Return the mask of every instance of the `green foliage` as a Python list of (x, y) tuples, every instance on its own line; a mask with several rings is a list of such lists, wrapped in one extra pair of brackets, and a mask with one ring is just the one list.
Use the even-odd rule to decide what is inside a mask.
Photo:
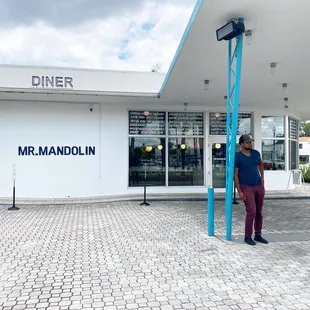
[(310, 137), (310, 122), (300, 122), (300, 137)]
[(304, 178), (304, 181), (310, 183), (310, 166), (304, 166), (302, 168), (301, 166), (301, 170)]

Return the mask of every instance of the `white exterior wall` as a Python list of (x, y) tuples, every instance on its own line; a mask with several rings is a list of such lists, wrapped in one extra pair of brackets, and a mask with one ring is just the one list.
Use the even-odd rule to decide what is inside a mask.
[(299, 149), (299, 155), (309, 155), (310, 157), (310, 141), (301, 141), (298, 143), (302, 145), (302, 147), (303, 148)]
[[(92, 113), (88, 104), (56, 103), (34, 103), (16, 102), (0, 104), (0, 138), (2, 142), (2, 152), (0, 164), (0, 196), (5, 197), (11, 196), (12, 190), (12, 165), (16, 163), (17, 176), (16, 187), (18, 197), (47, 198), (80, 197), (132, 194), (142, 194), (142, 188), (128, 188), (128, 169), (129, 161), (128, 150), (129, 146), (128, 131), (128, 109), (141, 109), (141, 104), (135, 103), (134, 98), (132, 104), (128, 106), (121, 103), (117, 104), (94, 104)], [(61, 146), (63, 145), (74, 146), (96, 146), (96, 154), (89, 156), (18, 156), (18, 146)], [(208, 173), (211, 169), (210, 160), (210, 148), (207, 134), (208, 126), (205, 126), (205, 176), (206, 186), (196, 187), (149, 187), (148, 193), (206, 193), (207, 188), (211, 181)], [(283, 171), (265, 171), (266, 185), (266, 190), (285, 190), (288, 184), (289, 172)], [(254, 135), (260, 131), (260, 118), (259, 114), (254, 117)], [(208, 119), (208, 111), (193, 107), (195, 111), (204, 111), (206, 123)], [(213, 141), (225, 142), (225, 137), (212, 137)], [(149, 110), (155, 104), (145, 103), (144, 107)], [(156, 109), (168, 110), (163, 106), (157, 105)], [(254, 146), (260, 150), (259, 143)], [(168, 111), (180, 110), (172, 108)]]
[[(2, 143), (1, 161), (0, 191), (0, 196), (9, 196), (12, 190), (11, 178), (12, 172), (12, 165), (16, 164), (17, 183), (16, 185), (18, 196), (29, 197), (61, 197), (90, 196), (97, 195), (99, 191), (100, 137), (100, 122), (99, 105), (94, 105), (93, 113), (89, 111), (88, 105), (82, 104), (70, 104), (54, 103), (50, 104), (30, 103), (1, 103), (0, 108), (0, 139)], [(34, 146), (37, 152), (39, 146), (96, 146), (96, 156), (18, 156), (18, 146)]]
[[(104, 71), (50, 68), (0, 66), (0, 139), (1, 143), (0, 178), (0, 197), (12, 197), (12, 165), (16, 165), (16, 193), (18, 197), (39, 198), (55, 198), (100, 196), (132, 194), (142, 194), (143, 188), (128, 188), (129, 163), (128, 110), (144, 110), (183, 111), (183, 103), (173, 105), (160, 99), (140, 96), (136, 93), (157, 93), (165, 75), (150, 73), (129, 73)], [(211, 185), (211, 143), (225, 143), (225, 136), (208, 136), (209, 124), (209, 112), (225, 112), (203, 104), (199, 106), (189, 105), (188, 111), (205, 112), (204, 167), (205, 186), (191, 187), (149, 187), (148, 193), (207, 193), (207, 187)], [(31, 146), (36, 148), (48, 146), (95, 147), (95, 155), (18, 156), (18, 147)], [(36, 92), (38, 89), (31, 87), (32, 75), (55, 76), (68, 76), (73, 78), (75, 97), (65, 95), (73, 90), (55, 90), (46, 95), (44, 87), (39, 90), (44, 92), (38, 95), (26, 91)], [(265, 171), (266, 190), (287, 190), (290, 171)], [(255, 142), (255, 148), (261, 151), (261, 130), (260, 126), (262, 113), (258, 108), (253, 115), (253, 123)], [(101, 92), (115, 92), (114, 96), (95, 96)], [(131, 98), (119, 96), (116, 93), (125, 93), (131, 91)], [(91, 95), (79, 95), (79, 91), (95, 92)], [(247, 112), (252, 111), (244, 107), (242, 111)], [(288, 167), (288, 156), (286, 156), (286, 167)], [(23, 88), (26, 93), (20, 93)], [(225, 189), (216, 189), (217, 192)]]
[[(13, 88), (17, 89), (40, 90), (53, 89), (69, 91), (103, 92), (136, 93), (157, 93), (161, 86), (165, 75), (162, 73), (140, 72), (130, 72), (82, 69), (68, 68), (38, 67), (18, 66), (10, 66), (0, 65), (0, 89), (9, 89)], [(36, 76), (40, 77), (40, 83), (43, 75), (44, 79), (47, 76), (54, 79), (54, 88), (49, 83), (47, 88), (46, 83), (44, 85), (32, 86), (32, 76)], [(69, 84), (65, 85), (64, 80), (66, 77), (72, 79), (72, 88)], [(58, 85), (63, 85), (63, 87), (57, 87), (56, 82), (56, 77), (60, 77)]]

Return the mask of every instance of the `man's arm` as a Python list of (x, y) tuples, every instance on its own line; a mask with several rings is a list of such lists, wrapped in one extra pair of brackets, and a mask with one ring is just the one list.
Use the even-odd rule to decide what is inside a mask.
[(238, 178), (239, 172), (239, 168), (235, 167), (234, 174), (234, 184), (237, 189), (240, 199), (245, 200), (246, 198), (244, 194), (241, 190), (239, 182), (239, 176)]
[(264, 184), (264, 167), (263, 162), (264, 161), (260, 160), (258, 166), (259, 171), (260, 173), (262, 184), (263, 186)]
[(234, 183), (236, 188), (238, 192), (239, 194), (241, 190), (240, 188), (239, 179), (238, 174), (239, 176), (239, 168), (235, 168), (234, 171)]

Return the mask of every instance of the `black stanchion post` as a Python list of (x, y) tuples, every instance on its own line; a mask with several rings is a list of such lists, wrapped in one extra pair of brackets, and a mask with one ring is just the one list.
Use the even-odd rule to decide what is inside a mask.
[(234, 193), (233, 204), (238, 205), (236, 204), (240, 204), (236, 201), (236, 188), (234, 185)]
[(144, 199), (142, 203), (139, 205), (144, 206), (148, 206), (151, 204), (147, 202), (146, 199), (146, 164), (144, 164), (145, 168), (144, 179)]
[(14, 164), (12, 170), (13, 186), (13, 202), (12, 207), (11, 207), (7, 209), (11, 211), (18, 210), (20, 209), (17, 206), (16, 208), (15, 201), (15, 189), (16, 173), (16, 167)]

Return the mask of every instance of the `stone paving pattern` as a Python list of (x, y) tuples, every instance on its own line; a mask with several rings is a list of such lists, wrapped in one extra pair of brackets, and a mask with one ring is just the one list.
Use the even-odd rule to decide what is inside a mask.
[[(20, 211), (7, 211), (8, 206), (0, 205), (0, 309), (46, 309), (50, 310), (63, 309), (142, 309), (146, 310), (199, 309), (219, 310), (238, 309), (310, 309), (310, 240), (273, 242), (267, 245), (259, 244), (252, 246), (236, 242), (228, 244), (220, 237), (225, 235), (224, 201), (216, 201), (215, 216), (215, 227), (216, 237), (207, 237), (206, 202), (152, 202), (151, 206), (141, 207), (138, 202), (126, 202), (111, 202), (94, 204), (60, 205), (19, 205)], [(264, 236), (271, 234), (283, 235), (287, 233), (310, 234), (310, 199), (305, 199), (283, 200), (265, 200)], [(234, 207), (233, 233), (242, 236), (244, 224), (244, 206), (240, 204)]]

